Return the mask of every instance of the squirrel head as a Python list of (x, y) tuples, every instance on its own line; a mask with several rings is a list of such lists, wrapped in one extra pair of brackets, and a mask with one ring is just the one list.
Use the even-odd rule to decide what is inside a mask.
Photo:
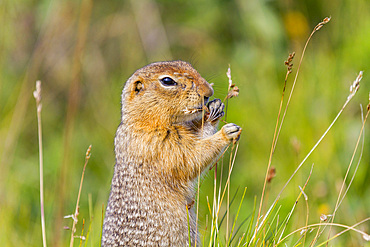
[(207, 104), (208, 100), (213, 94), (213, 90), (211, 86), (189, 63), (182, 61), (170, 61), (166, 62), (158, 62), (150, 64), (136, 71), (127, 81), (124, 87), (122, 95), (122, 122), (128, 121), (135, 124), (138, 128), (149, 129), (165, 127), (172, 124), (195, 120), (202, 117), (203, 106)]

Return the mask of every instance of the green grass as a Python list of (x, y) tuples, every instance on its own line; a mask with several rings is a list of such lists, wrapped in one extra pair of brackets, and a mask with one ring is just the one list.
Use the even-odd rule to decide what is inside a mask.
[[(3, 246), (42, 246), (42, 235), (40, 213), (37, 122), (35, 101), (32, 96), (36, 80), (42, 80), (42, 109), (44, 185), (46, 240), (49, 246), (66, 246), (70, 243), (71, 230), (63, 230), (64, 226), (72, 227), (72, 221), (62, 217), (74, 213), (85, 153), (90, 144), (94, 147), (86, 170), (80, 200), (79, 218), (76, 234), (82, 233), (82, 219), (85, 219), (84, 233), (89, 232), (86, 246), (96, 246), (100, 243), (102, 209), (107, 202), (114, 163), (113, 140), (120, 117), (120, 95), (125, 80), (137, 69), (152, 61), (179, 59), (191, 62), (201, 75), (214, 84), (215, 97), (223, 99), (228, 89), (226, 70), (230, 63), (233, 81), (240, 89), (239, 97), (228, 100), (227, 122), (233, 122), (241, 126), (243, 130), (235, 160), (217, 222), (212, 221), (213, 197), (221, 193), (228, 178), (231, 147), (217, 167), (217, 187), (214, 191), (215, 175), (214, 169), (203, 176), (199, 197), (199, 214), (198, 227), (205, 247), (211, 239), (225, 246), (230, 239), (232, 246), (237, 246), (240, 237), (245, 233), (242, 243), (251, 241), (255, 228), (286, 71), (284, 61), (289, 53), (295, 51), (296, 57), (293, 62), (293, 75), (296, 71), (304, 43), (311, 29), (327, 15), (333, 19), (313, 37), (307, 49), (300, 73), (271, 163), (276, 170), (276, 177), (267, 184), (261, 214), (265, 214), (271, 205), (275, 206), (258, 236), (270, 243), (280, 237), (285, 222), (294, 205), (294, 211), (287, 224), (282, 238), (304, 226), (319, 223), (321, 214), (331, 214), (335, 207), (341, 186), (361, 131), (361, 113), (359, 104), (368, 105), (370, 50), (370, 4), (368, 0), (308, 1), (186, 1), (146, 0), (152, 4), (136, 5), (134, 1), (99, 2), (86, 0), (78, 1), (5, 1), (0, 2), (0, 221), (0, 241)], [(335, 216), (334, 222), (349, 227), (370, 216), (369, 155), (369, 138), (365, 130), (363, 155), (354, 180)], [(291, 181), (275, 205), (275, 199), (296, 168), (319, 139), (340, 110), (348, 95), (348, 88), (361, 70), (365, 72), (360, 90), (347, 106), (334, 126)], [(329, 246), (369, 246), (360, 233), (350, 230), (329, 242)], [(321, 227), (306, 235), (306, 247), (324, 229), (316, 245), (327, 240), (329, 227)], [(281, 245), (294, 246), (301, 236), (297, 233), (287, 238)], [(149, 25), (160, 32), (156, 38), (138, 29)], [(354, 172), (362, 145), (361, 141), (349, 173), (349, 179)], [(147, 6), (153, 6), (153, 16), (141, 16)], [(359, 225), (356, 229), (369, 233), (369, 222)], [(219, 231), (211, 236), (211, 223), (220, 224)], [(348, 228), (332, 226), (332, 236)], [(289, 77), (286, 92), (291, 91), (293, 76)], [(304, 189), (305, 197), (298, 186)]]
[[(365, 110), (366, 112), (358, 139), (350, 162), (345, 176), (332, 214), (321, 214), (319, 223), (308, 225), (309, 211), (308, 196), (304, 191), (311, 177), (313, 170), (313, 165), (306, 181), (304, 185), (299, 186), (300, 192), (297, 198), (293, 203), (293, 207), (282, 222), (279, 222), (280, 210), (282, 206), (275, 210), (284, 191), (294, 177), (302, 167), (307, 159), (315, 150), (331, 129), (347, 105), (358, 91), (363, 74), (361, 71), (350, 87), (349, 96), (337, 115), (327, 129), (297, 167), (281, 190), (272, 204), (265, 212), (261, 211), (264, 202), (265, 188), (266, 184), (271, 182), (275, 175), (275, 169), (270, 168), (272, 157), (278, 140), (279, 132), (283, 123), (285, 111), (281, 120), (280, 119), (282, 107), (279, 108), (279, 112), (270, 154), (269, 164), (267, 169), (264, 186), (258, 211), (258, 214), (256, 214), (256, 203), (252, 215), (257, 215), (255, 223), (251, 218), (249, 226), (244, 234), (239, 234), (237, 246), (279, 246), (285, 243), (288, 239), (293, 238), (294, 234), (298, 235), (297, 240), (294, 240), (294, 246), (309, 244), (309, 246), (321, 246), (330, 242), (336, 239), (344, 233), (348, 231), (354, 231), (363, 237), (364, 241), (369, 241), (369, 234), (356, 228), (358, 226), (370, 222), (370, 216), (356, 223), (352, 226), (342, 224), (334, 223), (334, 217), (346, 195), (355, 177), (363, 152), (364, 139), (363, 132), (366, 121), (370, 112), (370, 100)], [(231, 202), (226, 203), (226, 213), (219, 222), (218, 215), (227, 188), (229, 193), (230, 175), (235, 159), (237, 151), (235, 151), (234, 160), (230, 154), (229, 174), (221, 197), (221, 185), (219, 185), (220, 191), (218, 198), (222, 198), (216, 202), (217, 196), (214, 196), (214, 213), (210, 212), (212, 216), (212, 226), (209, 232), (204, 233), (210, 234), (208, 246), (223, 245), (228, 246), (232, 246), (231, 241), (228, 241), (228, 233), (235, 239), (233, 231), (245, 194), (245, 189), (233, 223), (233, 227), (230, 233), (226, 225), (226, 239), (224, 243), (218, 236), (224, 232), (219, 230), (226, 215), (228, 224), (230, 207), (235, 198), (235, 195)], [(292, 233), (286, 233), (285, 230), (291, 229), (287, 227), (289, 225), (296, 207), (303, 194), (306, 205), (306, 222), (302, 227), (294, 226)], [(362, 146), (357, 164), (351, 179), (347, 178), (360, 144)], [(331, 236), (333, 226), (345, 229)], [(329, 228), (326, 242), (321, 240), (325, 228)], [(288, 58), (288, 71), (287, 76), (291, 71), (291, 66)], [(290, 96), (284, 108), (288, 109)], [(346, 183), (348, 183), (346, 191), (343, 193)], [(297, 71), (293, 85), (298, 77)], [(215, 189), (217, 182), (217, 177), (215, 177)], [(309, 234), (315, 230), (317, 234)], [(284, 97), (282, 97), (281, 104), (284, 100)], [(290, 95), (294, 92), (292, 88)], [(305, 215), (298, 215), (297, 217), (301, 217)], [(362, 138), (362, 144), (359, 143)], [(315, 28), (314, 32), (319, 29)], [(275, 221), (277, 225), (274, 227)], [(294, 230), (294, 227), (299, 228)]]

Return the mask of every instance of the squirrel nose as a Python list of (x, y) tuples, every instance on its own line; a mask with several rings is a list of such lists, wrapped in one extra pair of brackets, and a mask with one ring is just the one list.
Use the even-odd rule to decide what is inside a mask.
[(207, 104), (209, 99), (213, 94), (213, 89), (212, 87), (208, 82), (204, 81), (201, 85), (201, 87), (199, 88), (201, 92), (200, 94), (202, 95), (204, 99), (204, 103), (205, 105)]
[(205, 81), (201, 84), (200, 88), (202, 92), (202, 94), (204, 97), (205, 101), (209, 99), (209, 97), (211, 97), (212, 96), (214, 92), (212, 86), (206, 81)]

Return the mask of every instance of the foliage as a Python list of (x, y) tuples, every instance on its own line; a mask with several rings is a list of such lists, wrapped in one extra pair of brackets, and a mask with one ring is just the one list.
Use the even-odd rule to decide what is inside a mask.
[[(41, 234), (36, 107), (32, 95), (36, 80), (41, 80), (43, 87), (42, 112), (44, 167), (44, 194), (46, 235), (49, 246), (65, 246), (69, 243), (71, 232), (62, 228), (72, 222), (62, 217), (74, 213), (86, 148), (92, 143), (91, 157), (86, 168), (80, 201), (79, 220), (76, 234), (82, 231), (82, 219), (90, 227), (87, 245), (96, 246), (100, 240), (102, 209), (107, 200), (114, 162), (113, 141), (120, 117), (120, 95), (124, 82), (135, 70), (150, 62), (162, 60), (179, 59), (191, 62), (200, 73), (214, 85), (215, 97), (223, 99), (227, 93), (228, 85), (225, 73), (230, 63), (233, 81), (240, 88), (239, 97), (228, 100), (226, 120), (241, 125), (243, 132), (230, 181), (229, 201), (236, 195), (228, 216), (231, 220), (238, 214), (238, 220), (234, 228), (230, 219), (229, 229), (239, 233), (253, 230), (262, 190), (286, 70), (283, 60), (294, 50), (298, 58), (312, 27), (326, 16), (331, 16), (332, 21), (315, 35), (307, 49), (296, 88), (275, 151), (271, 166), (276, 168), (276, 177), (267, 185), (263, 212), (266, 212), (294, 170), (332, 121), (346, 99), (349, 86), (360, 70), (365, 70), (362, 88), (344, 111), (340, 119), (288, 186), (270, 218), (275, 224), (289, 213), (311, 171), (311, 163), (315, 164), (308, 184), (304, 191), (308, 198), (309, 214), (308, 224), (319, 223), (321, 214), (330, 214), (333, 210), (362, 125), (358, 103), (367, 104), (369, 86), (367, 73), (370, 62), (370, 2), (366, 0), (310, 1), (207, 0), (171, 1), (166, 0), (96, 1), (89, 0), (73, 1), (33, 1), (5, 0), (0, 3), (0, 217), (0, 242), (5, 246), (41, 246), (42, 238)], [(354, 181), (335, 217), (335, 221), (350, 226), (370, 216), (369, 156), (368, 149), (370, 143), (365, 132), (363, 156)], [(210, 221), (207, 198), (213, 198), (214, 169), (202, 177), (199, 198), (199, 228), (205, 239), (210, 238), (204, 230)], [(301, 199), (296, 206), (295, 212), (285, 231), (292, 232), (306, 224), (306, 204)], [(332, 241), (334, 246), (357, 246), (365, 243), (361, 235), (351, 231)], [(218, 182), (223, 169), (223, 185), (227, 179), (229, 159), (225, 156), (224, 166), (220, 161), (217, 170)], [(216, 237), (223, 246), (226, 240), (225, 229)], [(358, 229), (369, 233), (369, 224), (361, 224)], [(248, 188), (240, 205), (243, 187)], [(220, 208), (220, 216), (225, 215), (225, 205)], [(298, 60), (294, 60), (293, 73), (297, 70)], [(287, 91), (292, 88), (291, 78), (287, 83)], [(332, 227), (333, 234), (342, 230)], [(226, 220), (221, 227), (226, 229)], [(271, 225), (271, 232), (277, 228)], [(291, 247), (295, 242), (287, 242)]]

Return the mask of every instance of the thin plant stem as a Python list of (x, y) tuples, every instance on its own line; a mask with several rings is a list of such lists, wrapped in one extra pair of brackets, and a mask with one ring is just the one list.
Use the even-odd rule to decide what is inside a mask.
[[(355, 148), (352, 155), (351, 159), (344, 178), (339, 192), (334, 211), (332, 215), (331, 222), (334, 222), (334, 218), (339, 207), (346, 195), (351, 185), (358, 168), (359, 164), (360, 163), (363, 151), (363, 144), (360, 155), (359, 160), (356, 166), (355, 171), (347, 188), (342, 197), (341, 199), (341, 197), (350, 169), (353, 163), (354, 159), (356, 153), (361, 139), (364, 135), (364, 128), (370, 111), (368, 110), (364, 119), (362, 125), (359, 136), (358, 137)], [(328, 240), (330, 238), (331, 226), (329, 232), (328, 236)]]
[(84, 232), (85, 220), (84, 218), (83, 220), (81, 234), (79, 237), (80, 239), (79, 247), (83, 246), (82, 245), (82, 241), (86, 239), (83, 237)]
[(189, 247), (191, 247), (191, 240), (190, 229), (189, 214), (189, 209), (187, 205), (186, 207), (187, 216), (188, 230), (188, 237), (189, 245), (188, 243)]
[(313, 168), (313, 164), (312, 166), (309, 175), (303, 187), (304, 188), (299, 187), (301, 190), (300, 195), (299, 193), (298, 197), (295, 202), (289, 214), (285, 224), (283, 228), (278, 241), (282, 238), (285, 230), (289, 222), (290, 218), (292, 215), (298, 202), (302, 195), (304, 195), (305, 200), (307, 201), (307, 196), (304, 192), (305, 189), (309, 181), (312, 174)]
[[(216, 216), (216, 211), (220, 204), (222, 183), (223, 173), (223, 158), (221, 161), (220, 176), (219, 180), (220, 182), (218, 194), (217, 196), (217, 175), (218, 167), (217, 165), (218, 163), (230, 146), (230, 144), (224, 151), (221, 155), (220, 157), (210, 169), (214, 166), (215, 167), (214, 178), (214, 198), (212, 216), (212, 223), (211, 227), (212, 231), (210, 236), (213, 236), (213, 230), (217, 232), (214, 236), (214, 237), (213, 241), (216, 242), (216, 236), (219, 230), (218, 225), (218, 213)], [(213, 242), (211, 240), (210, 243), (210, 247), (212, 243)], [(210, 239), (212, 240), (212, 237)]]
[[(214, 184), (213, 182), (214, 190), (213, 200), (212, 213), (212, 217), (211, 226), (212, 232), (214, 228), (215, 218), (216, 205), (217, 183), (217, 161), (215, 165), (214, 178)], [(210, 245), (211, 247), (212, 239), (213, 231), (212, 233), (211, 231)], [(217, 221), (216, 222), (217, 224)]]
[[(209, 246), (212, 246), (212, 240), (214, 244), (216, 241), (216, 234), (214, 234), (214, 230), (218, 232), (218, 228), (217, 221), (218, 223), (218, 218), (216, 218), (216, 209), (218, 208), (218, 204), (219, 200), (217, 200), (217, 171), (218, 165), (217, 167), (218, 160), (215, 164), (214, 179), (213, 187), (214, 186), (212, 213), (211, 231), (211, 234)], [(220, 182), (220, 187), (221, 189), (222, 173), (222, 169), (221, 167)], [(221, 158), (223, 156), (222, 154)]]
[[(320, 221), (320, 224), (318, 228), (314, 238), (313, 239), (310, 244), (310, 246), (312, 246), (316, 243), (317, 239), (318, 238), (320, 234), (320, 230), (322, 225), (322, 221)], [(308, 229), (309, 228), (305, 229), (307, 231)], [(325, 230), (325, 225), (324, 228)]]
[[(226, 213), (226, 243), (228, 243), (229, 221), (229, 204), (230, 188), (229, 184), (227, 185), (225, 185), (227, 189), (227, 196)], [(228, 92), (230, 91), (230, 87), (232, 82), (231, 78), (231, 74), (230, 65), (229, 66), (227, 75), (229, 78), (229, 83)], [(228, 100), (227, 95), (225, 99), (224, 98), (224, 103), (226, 99), (226, 102), (225, 120), (226, 122), (227, 118)], [(232, 157), (232, 151), (230, 155), (229, 168), (229, 174), (230, 172), (231, 163)], [(221, 179), (220, 181), (222, 181)]]
[(363, 238), (365, 238), (369, 239), (369, 235), (368, 234), (364, 232), (354, 228), (355, 227), (360, 224), (364, 222), (369, 220), (370, 218), (368, 218), (364, 220), (351, 226), (346, 226), (341, 224), (331, 223), (330, 222), (331, 226), (338, 226), (346, 228), (346, 229), (338, 233), (331, 238), (320, 244), (316, 247), (319, 247), (323, 245), (328, 243), (330, 241), (336, 238), (346, 232), (350, 230), (352, 230), (361, 234), (362, 234)]
[(198, 183), (197, 187), (198, 185), (197, 196), (197, 201), (196, 208), (197, 206), (196, 213), (196, 225), (195, 229), (196, 233), (195, 238), (195, 244), (194, 246), (196, 247), (197, 245), (198, 229), (197, 231), (198, 227), (198, 222), (199, 218), (198, 220), (199, 212), (199, 200), (200, 184), (200, 178), (201, 174), (200, 167), (199, 165), (198, 170), (199, 168), (198, 173)]
[[(307, 40), (303, 50), (302, 53), (298, 67), (293, 84), (286, 106), (280, 125), (279, 130), (277, 130), (279, 123), (280, 116), (284, 94), (284, 93), (280, 104), (279, 111), (275, 127), (274, 135), (271, 148), (270, 153), (268, 164), (265, 177), (262, 193), (259, 206), (258, 214), (255, 231), (254, 236), (256, 236), (262, 208), (267, 181), (268, 174), (271, 164), (273, 155), (279, 135), (282, 125), (284, 121), (285, 117), (295, 86), (299, 73), (301, 65), (306, 49), (311, 38), (315, 32), (319, 30), (322, 26), (330, 21), (330, 18), (327, 17), (315, 27)], [(285, 87), (284, 85), (284, 89), (285, 91)]]
[[(226, 211), (227, 209), (226, 214), (226, 243), (228, 243), (229, 235), (229, 213), (230, 207), (229, 209), (230, 205), (230, 181), (227, 186), (227, 206)], [(233, 155), (230, 155), (229, 166), (229, 174), (231, 173), (230, 168), (231, 170), (232, 156)]]
[[(336, 223), (318, 223), (309, 225), (295, 230), (287, 235), (276, 244), (276, 246), (277, 246), (287, 239), (289, 237), (294, 234), (303, 230), (307, 230), (314, 227), (319, 227), (325, 225), (337, 226), (340, 227), (345, 228), (345, 230), (337, 234), (332, 238), (329, 241), (342, 234), (347, 231), (352, 230), (359, 233), (364, 236), (367, 236), (367, 233), (364, 232), (355, 228), (356, 227), (361, 224), (366, 222), (370, 220), (370, 217), (367, 218), (351, 226), (347, 226), (342, 224)], [(327, 243), (328, 240), (318, 245), (320, 246), (326, 243)]]
[(92, 200), (92, 196), (90, 192), (88, 195), (89, 214), (89, 218), (90, 220), (88, 230), (86, 234), (85, 243), (84, 247), (85, 246), (86, 247), (88, 243), (88, 241), (91, 231), (92, 224), (93, 220), (93, 215), (92, 217), (93, 211)]
[[(198, 225), (199, 207), (199, 201), (200, 183), (200, 177), (201, 173), (200, 166), (198, 168), (198, 178), (197, 189), (197, 193), (196, 216), (196, 225), (195, 229), (196, 233), (195, 238), (195, 247), (197, 246), (198, 229)], [(203, 137), (204, 125), (204, 121), (205, 113), (206, 112), (202, 111), (202, 120), (201, 125), (202, 135)], [(204, 105), (204, 97), (202, 97), (202, 105)]]
[[(220, 211), (222, 202), (226, 192), (227, 188), (228, 185), (230, 181), (231, 173), (232, 172), (235, 161), (237, 150), (238, 152), (239, 143), (236, 144), (235, 152), (234, 154), (232, 163), (231, 168), (229, 172), (227, 180), (219, 203), (218, 204), (217, 210), (215, 216), (217, 220)], [(212, 229), (211, 234), (213, 233), (214, 229)], [(233, 147), (232, 150), (234, 149)], [(212, 236), (211, 237), (212, 239)]]
[[(227, 147), (220, 156), (209, 169), (210, 170), (212, 170), (215, 166), (217, 169), (217, 164), (221, 159), (224, 155), (228, 149), (230, 145), (228, 146)], [(216, 168), (215, 170), (217, 170)], [(217, 176), (217, 173), (216, 174)]]
[(231, 231), (229, 240), (228, 241), (226, 246), (230, 246), (231, 242), (233, 237), (232, 237), (236, 223), (237, 219), (239, 215), (240, 210), (243, 202), (244, 198), (247, 188), (246, 186), (244, 189), (244, 190), (241, 200), (241, 201), (238, 208), (234, 221)]
[(104, 211), (105, 208), (103, 203), (102, 206), (102, 212), (101, 221), (100, 236), (100, 244), (102, 241), (102, 234), (104, 219), (104, 215), (105, 209)]
[[(308, 199), (309, 198), (305, 197), (306, 210), (307, 214), (306, 212), (306, 217), (305, 226), (309, 225), (308, 224), (309, 216), (309, 210)], [(305, 246), (306, 236), (307, 235), (305, 232), (303, 240), (303, 247)]]
[(60, 237), (59, 230), (62, 224), (61, 217), (64, 212), (64, 203), (66, 192), (69, 188), (68, 187), (69, 183), (68, 176), (71, 170), (71, 166), (72, 162), (70, 161), (71, 153), (73, 145), (71, 145), (73, 138), (75, 125), (78, 114), (78, 110), (80, 105), (82, 88), (82, 81), (83, 69), (82, 62), (85, 52), (86, 44), (87, 44), (92, 11), (93, 9), (93, 0), (81, 0), (79, 8), (80, 8), (76, 33), (76, 39), (71, 64), (71, 78), (69, 88), (65, 121), (63, 137), (63, 152), (61, 164), (59, 172), (58, 195), (56, 205), (56, 220), (54, 224), (55, 232), (55, 246), (60, 246)]
[(295, 76), (293, 83), (292, 88), (289, 95), (287, 102), (279, 128), (276, 139), (274, 148), (273, 148), (275, 151), (276, 144), (284, 121), (289, 104), (297, 81), (300, 69), (303, 59), (305, 52), (310, 41), (313, 35), (319, 30), (326, 24), (331, 20), (331, 17), (325, 17), (323, 21), (316, 25), (315, 27), (308, 38), (303, 49)]
[(257, 198), (255, 195), (254, 199), (253, 210), (251, 214), (251, 219), (248, 227), (246, 232), (244, 233), (240, 239), (238, 244), (237, 246), (239, 247), (242, 242), (242, 241), (246, 236), (246, 243), (249, 243), (250, 241), (250, 236), (252, 229), (252, 227), (254, 220), (256, 209)]
[(46, 239), (45, 224), (44, 202), (43, 175), (43, 154), (42, 133), (42, 124), (41, 113), (42, 109), (41, 98), (41, 81), (36, 81), (36, 89), (33, 93), (34, 96), (36, 101), (37, 113), (38, 129), (39, 159), (39, 164), (40, 186), (40, 200), (41, 220), (42, 232), (43, 246), (46, 247), (47, 245)]
[(70, 247), (73, 247), (74, 235), (74, 234), (76, 230), (76, 225), (78, 221), (79, 207), (79, 203), (82, 187), (83, 182), (84, 178), (84, 175), (86, 167), (91, 155), (91, 149), (92, 147), (91, 144), (87, 150), (85, 157), (85, 161), (81, 177), (78, 195), (76, 205), (75, 211), (73, 215), (72, 214), (73, 223), (72, 227), (70, 243)]
[(256, 227), (255, 229), (255, 233), (252, 237), (254, 241), (256, 241), (256, 237), (255, 239), (256, 234), (260, 229), (272, 209), (280, 198), (281, 195), (285, 189), (292, 179), (308, 158), (321, 142), (323, 139), (327, 134), (339, 117), (340, 116), (347, 105), (351, 100), (359, 88), (359, 83), (362, 77), (362, 71), (361, 71), (354, 82), (350, 89), (350, 94), (342, 107), (334, 119), (324, 133), (309, 152), (298, 166), (291, 176), (280, 191), (272, 205), (267, 212), (263, 218), (263, 220), (260, 225), (258, 225), (259, 219), (257, 219)]

